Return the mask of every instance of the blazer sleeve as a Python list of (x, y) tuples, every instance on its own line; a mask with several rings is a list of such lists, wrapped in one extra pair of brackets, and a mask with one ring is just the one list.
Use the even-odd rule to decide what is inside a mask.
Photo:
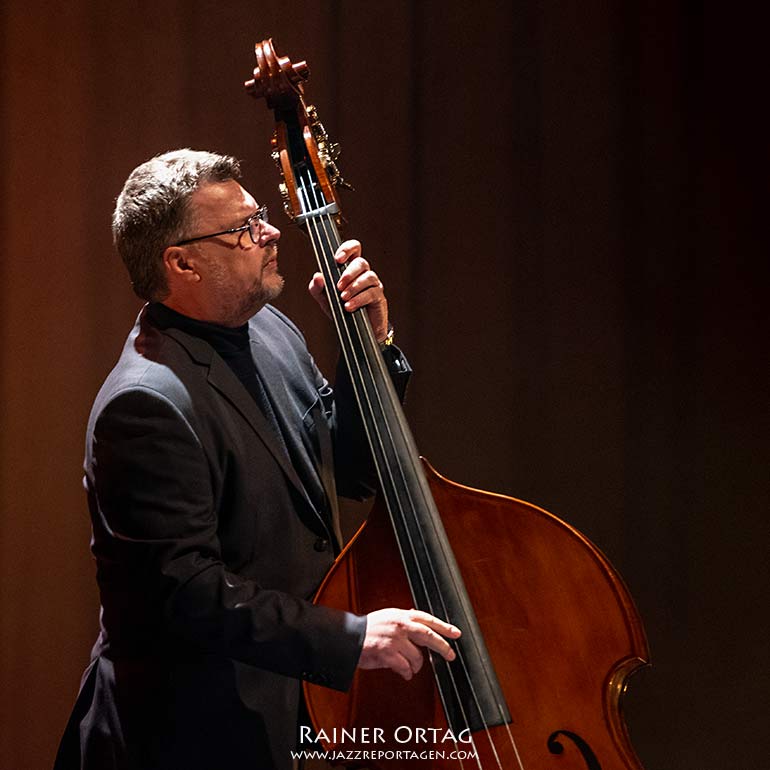
[(366, 618), (320, 606), (276, 590), (269, 590), (229, 572), (222, 560), (209, 466), (198, 436), (179, 408), (161, 393), (141, 386), (119, 393), (102, 410), (94, 425), (86, 480), (94, 521), (94, 550), (99, 566), (99, 581), (103, 599), (105, 627), (135, 633), (134, 624), (157, 629), (162, 640), (200, 652), (230, 657), (277, 673), (344, 690), (350, 686), (365, 634)]

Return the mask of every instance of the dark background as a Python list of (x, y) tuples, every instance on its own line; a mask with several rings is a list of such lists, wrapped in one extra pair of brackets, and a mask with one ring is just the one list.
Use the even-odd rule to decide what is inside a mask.
[[(108, 217), (129, 170), (153, 154), (185, 145), (228, 152), (245, 159), (245, 186), (279, 212), (275, 172), (268, 157), (270, 114), (243, 93), (257, 40), (273, 35), (279, 53), (309, 60), (312, 72), (309, 92), (330, 132), (343, 145), (342, 169), (359, 192), (345, 196), (346, 214), (387, 286), (399, 341), (417, 369), (407, 407), (420, 448), (446, 476), (466, 484), (514, 495), (547, 507), (587, 534), (623, 573), (646, 624), (655, 665), (631, 679), (625, 704), (632, 740), (647, 770), (751, 769), (766, 766), (767, 670), (767, 363), (766, 340), (767, 102), (766, 18), (735, 4), (607, 0), (488, 2), (292, 2), (278, 9), (263, 2), (170, 2), (73, 0), (60, 6), (7, 0), (2, 7), (0, 165), (0, 501), (0, 767), (48, 768), (96, 633), (98, 604), (88, 550), (89, 526), (80, 480), (85, 422), (94, 394), (114, 361), (139, 306), (111, 247)], [(286, 226), (281, 255), (287, 289), (279, 304), (297, 320), (327, 371), (335, 356), (330, 330), (304, 290), (313, 267), (301, 235)]]

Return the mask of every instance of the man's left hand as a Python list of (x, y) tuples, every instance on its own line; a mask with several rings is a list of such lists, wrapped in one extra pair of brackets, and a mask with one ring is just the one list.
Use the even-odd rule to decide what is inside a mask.
[[(382, 343), (388, 335), (388, 307), (382, 283), (367, 261), (361, 256), (362, 246), (358, 240), (349, 240), (342, 243), (336, 252), (334, 258), (337, 263), (346, 266), (337, 284), (337, 289), (343, 301), (345, 310), (350, 312), (365, 306), (377, 341)], [(325, 290), (325, 282), (321, 273), (315, 273), (308, 287), (309, 291), (327, 315), (331, 315)]]

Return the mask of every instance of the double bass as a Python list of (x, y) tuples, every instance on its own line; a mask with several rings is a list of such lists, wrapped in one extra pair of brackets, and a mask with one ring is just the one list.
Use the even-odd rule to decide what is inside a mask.
[[(628, 676), (649, 660), (643, 624), (623, 580), (598, 548), (573, 527), (538, 506), (516, 499), (467, 487), (441, 477), (419, 454), (365, 312), (346, 313), (337, 292), (328, 292), (330, 309), (377, 469), (380, 493), (367, 521), (345, 547), (319, 589), (314, 601), (362, 615), (384, 607), (415, 607), (461, 628), (464, 635), (451, 644), (457, 656), (451, 663), (429, 653), (429, 663), (408, 683), (386, 670), (357, 671), (349, 692), (343, 693), (305, 683), (305, 699), (316, 730), (332, 763), (349, 767), (516, 770), (641, 770), (620, 711)], [(330, 141), (314, 107), (305, 103), (304, 86), (309, 74), (307, 65), (277, 55), (270, 39), (256, 45), (256, 69), (244, 87), (254, 98), (265, 98), (277, 121), (271, 151), (282, 178), (279, 186), (287, 215), (306, 231), (327, 286), (335, 286), (342, 271), (332, 257), (340, 243), (341, 207), (337, 188), (345, 185), (337, 166), (338, 147)]]

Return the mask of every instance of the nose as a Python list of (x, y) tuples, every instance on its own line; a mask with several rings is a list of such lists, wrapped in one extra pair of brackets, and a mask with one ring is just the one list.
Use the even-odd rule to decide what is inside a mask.
[(271, 223), (262, 221), (261, 224), (261, 230), (260, 235), (261, 245), (264, 245), (272, 241), (278, 241), (281, 236), (281, 231)]

